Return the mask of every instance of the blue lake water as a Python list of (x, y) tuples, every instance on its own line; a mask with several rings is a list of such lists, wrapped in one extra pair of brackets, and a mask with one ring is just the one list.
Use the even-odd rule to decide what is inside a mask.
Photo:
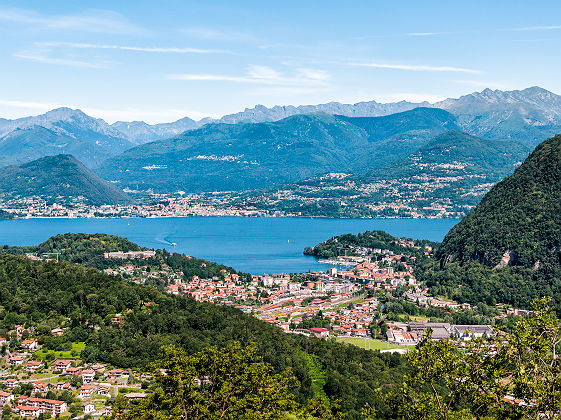
[(254, 274), (290, 272), (304, 272), (310, 270), (325, 270), (329, 267), (319, 263), (312, 257), (302, 255), (305, 246), (312, 246), (333, 236), (345, 233), (357, 233), (369, 230), (383, 230), (395, 236), (441, 241), (445, 235), (459, 220), (455, 219), (345, 219), (285, 218), (203, 217), (183, 218), (81, 219), (38, 219), (0, 220), (0, 245), (35, 245), (58, 233), (104, 233), (122, 236), (142, 246), (153, 248), (165, 248), (172, 252), (179, 252), (228, 265), (238, 270)]

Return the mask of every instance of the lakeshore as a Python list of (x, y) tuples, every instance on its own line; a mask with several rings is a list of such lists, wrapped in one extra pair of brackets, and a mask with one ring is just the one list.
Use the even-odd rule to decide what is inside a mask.
[(100, 218), (84, 219), (56, 218), (0, 220), (0, 245), (35, 245), (54, 235), (64, 233), (105, 233), (119, 235), (148, 248), (161, 248), (218, 262), (252, 274), (301, 272), (326, 270), (327, 266), (320, 263), (313, 257), (302, 255), (305, 246), (312, 246), (333, 236), (345, 233), (357, 233), (369, 230), (383, 230), (395, 236), (438, 241), (457, 223), (458, 219), (343, 219), (276, 217), (271, 218), (251, 217), (208, 217), (169, 218), (118, 218), (114, 219)]

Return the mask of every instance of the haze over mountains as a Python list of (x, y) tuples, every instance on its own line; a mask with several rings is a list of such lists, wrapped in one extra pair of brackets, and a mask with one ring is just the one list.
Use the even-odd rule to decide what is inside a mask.
[(298, 115), (275, 122), (242, 124), (209, 124), (199, 129), (186, 132), (175, 138), (141, 145), (106, 161), (97, 171), (107, 179), (119, 181), (119, 185), (137, 189), (152, 188), (159, 191), (174, 192), (178, 190), (197, 192), (224, 190), (243, 190), (261, 188), (281, 183), (293, 182), (327, 172), (347, 171), (363, 173), (381, 164), (414, 150), (436, 135), (451, 129), (457, 129), (452, 114), (438, 109), (419, 108), (403, 113), (380, 117), (357, 118), (337, 116), (322, 113)]
[(44, 157), (28, 163), (0, 168), (0, 198), (8, 198), (38, 196), (50, 202), (64, 203), (80, 197), (88, 204), (96, 205), (103, 204), (128, 204), (132, 202), (131, 198), (120, 189), (100, 178), (71, 155), (59, 155)]
[[(561, 97), (538, 87), (507, 92), (487, 90), (431, 104), (403, 102), (381, 104), (374, 101), (349, 104), (332, 103), (306, 106), (277, 106), (270, 108), (260, 106), (216, 120), (206, 119), (195, 121), (187, 117), (174, 122), (151, 125), (141, 121), (108, 124), (103, 120), (90, 117), (79, 110), (60, 108), (38, 116), (10, 120), (0, 119), (0, 166), (17, 165), (50, 155), (71, 154), (105, 179), (115, 181), (119, 187), (167, 192), (243, 191), (295, 183), (331, 172), (350, 173), (367, 183), (377, 178), (373, 171), (395, 177), (395, 173), (420, 170), (418, 165), (415, 170), (404, 159), (417, 151), (421, 159), (431, 155), (452, 158), (443, 144), (433, 143), (430, 150), (425, 147), (433, 138), (450, 130), (480, 137), (476, 149), (483, 154), (482, 162), (493, 162), (488, 169), (505, 176), (515, 169), (510, 158), (526, 153), (541, 141), (561, 131)], [(472, 179), (470, 187), (483, 181), (482, 173), (474, 174), (476, 164), (456, 170), (455, 175)], [(474, 141), (456, 134), (460, 149)], [(394, 164), (394, 175), (382, 169)], [(498, 150), (505, 155), (503, 160), (496, 158)], [(503, 141), (510, 141), (511, 149), (504, 147)]]

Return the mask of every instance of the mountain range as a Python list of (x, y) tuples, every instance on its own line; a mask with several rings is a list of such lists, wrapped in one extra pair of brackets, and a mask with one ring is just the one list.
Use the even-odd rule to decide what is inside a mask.
[(253, 207), (263, 210), (284, 212), (290, 214), (305, 216), (350, 217), (461, 217), (471, 210), (494, 183), (511, 174), (527, 156), (531, 149), (530, 145), (513, 141), (490, 140), (468, 135), (456, 130), (450, 130), (433, 138), (412, 153), (360, 175), (346, 174), (322, 175), (292, 184), (280, 186), (264, 191), (254, 191), (239, 195), (232, 201), (242, 208)]
[[(427, 102), (414, 103), (404, 101), (384, 104), (373, 101), (345, 104), (334, 102), (316, 105), (266, 107), (261, 105), (217, 119), (207, 118), (197, 121), (186, 117), (174, 122), (150, 125), (142, 121), (125, 122), (121, 120), (110, 125), (101, 119), (90, 117), (79, 110), (59, 108), (41, 115), (10, 120), (0, 118), (0, 165), (18, 164), (51, 154), (71, 153), (92, 168), (99, 166), (106, 158), (143, 143), (174, 137), (188, 130), (198, 129), (207, 124), (228, 124), (274, 122), (292, 116), (319, 112), (350, 117), (375, 117), (404, 112), (419, 107), (430, 107), (444, 109), (456, 116), (459, 128), (469, 134), (492, 139), (514, 139), (536, 145), (542, 140), (561, 131), (561, 97), (539, 87), (532, 87), (523, 90), (505, 91), (487, 89), (457, 98), (452, 98), (431, 104)], [(21, 147), (13, 146), (24, 139)]]
[(412, 152), (433, 137), (448, 130), (457, 128), (454, 115), (439, 109), (417, 108), (407, 112), (381, 117), (350, 117), (336, 116), (323, 113), (298, 115), (275, 122), (238, 124), (208, 124), (199, 129), (186, 132), (175, 138), (141, 145), (105, 161), (97, 172), (106, 179), (119, 182), (118, 186), (144, 190), (150, 188), (160, 191), (175, 192), (179, 190), (193, 192), (243, 190), (262, 188), (282, 183), (294, 182), (327, 172), (348, 171), (363, 173), (388, 161)]
[(0, 120), (0, 166), (4, 166), (25, 163), (46, 156), (64, 153), (72, 154), (91, 168), (96, 166), (109, 157), (124, 151), (134, 146), (123, 134), (102, 120), (93, 118), (80, 111), (67, 108), (59, 108), (38, 116), (22, 118), (14, 120)]
[[(513, 169), (512, 157), (521, 157), (542, 140), (561, 131), (561, 97), (537, 86), (526, 89), (507, 92), (487, 89), (480, 92), (431, 104), (404, 102), (381, 104), (374, 101), (351, 104), (332, 103), (297, 107), (281, 106), (270, 108), (259, 106), (215, 120), (205, 119), (200, 121), (184, 118), (172, 123), (150, 125), (142, 121), (107, 123), (100, 119), (93, 118), (78, 110), (59, 108), (38, 116), (10, 120), (0, 119), (0, 166), (19, 165), (50, 155), (71, 154), (103, 178), (117, 182), (117, 186), (143, 190), (151, 188), (160, 192), (186, 191), (190, 192), (260, 190), (281, 185), (293, 184), (334, 172), (351, 174), (360, 186), (380, 181), (382, 176), (398, 179), (412, 178), (406, 172), (426, 176), (420, 166), (404, 160), (417, 151), (424, 159), (441, 154), (440, 159), (454, 159), (454, 148), (449, 154), (436, 143), (432, 151), (424, 147), (437, 136), (452, 130), (481, 138), (474, 147), (483, 155), (480, 163), (473, 159), (470, 164), (454, 171), (448, 166), (446, 172), (470, 181), (464, 184), (468, 190), (485, 178), (483, 172), (495, 171), (499, 175), (508, 175)], [(431, 163), (432, 176), (439, 174)], [(495, 152), (503, 153), (504, 160), (497, 157)], [(463, 141), (458, 144), (460, 148), (467, 143)]]
[(39, 196), (48, 201), (57, 203), (68, 202), (79, 197), (83, 197), (87, 204), (128, 204), (132, 202), (131, 198), (120, 189), (100, 178), (71, 155), (59, 155), (44, 157), (28, 163), (0, 168), (0, 198), (7, 199), (21, 197)]

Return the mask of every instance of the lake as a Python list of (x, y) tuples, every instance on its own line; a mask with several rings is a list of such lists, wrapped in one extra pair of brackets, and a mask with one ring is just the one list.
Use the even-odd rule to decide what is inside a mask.
[(35, 245), (58, 233), (104, 233), (122, 236), (142, 246), (153, 248), (164, 248), (170, 251), (183, 253), (228, 265), (238, 270), (254, 274), (290, 272), (304, 272), (310, 270), (326, 270), (328, 266), (317, 262), (315, 258), (303, 255), (303, 249), (307, 246), (312, 246), (333, 236), (345, 233), (357, 233), (369, 230), (383, 230), (395, 236), (441, 241), (445, 235), (459, 220), (455, 219), (360, 219), (280, 218), (209, 217), (181, 218), (82, 219), (34, 219), (0, 220), (0, 244), (13, 245)]

